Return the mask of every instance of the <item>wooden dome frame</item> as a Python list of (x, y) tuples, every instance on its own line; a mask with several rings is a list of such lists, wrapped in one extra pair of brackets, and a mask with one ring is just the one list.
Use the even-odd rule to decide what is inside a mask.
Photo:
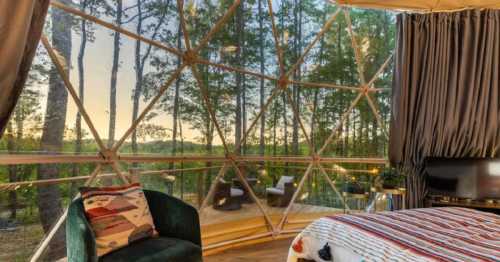
[[(2, 157), (0, 164), (80, 163), (96, 163), (96, 168), (90, 175), (80, 179), (88, 185), (102, 176), (101, 172), (103, 165), (109, 165), (124, 183), (129, 183), (127, 173), (120, 169), (119, 163), (155, 162), (213, 161), (222, 163), (219, 173), (213, 180), (207, 195), (199, 208), (200, 213), (207, 206), (215, 191), (215, 182), (226, 174), (227, 170), (232, 168), (258, 206), (267, 225), (267, 232), (244, 238), (245, 241), (268, 237), (276, 238), (283, 234), (292, 233), (297, 231), (284, 230), (291, 208), (304, 184), (313, 169), (317, 169), (338, 196), (343, 198), (323, 166), (326, 163), (351, 163), (386, 164), (387, 160), (383, 158), (340, 158), (323, 156), (324, 152), (330, 144), (336, 140), (338, 132), (358, 103), (365, 98), (384, 135), (388, 138), (388, 132), (377, 108), (377, 103), (369, 94), (391, 90), (387, 88), (376, 88), (374, 83), (390, 63), (394, 54), (390, 55), (370, 79), (366, 80), (360, 50), (354, 33), (348, 7), (339, 5), (297, 60), (289, 69), (285, 68), (283, 54), (272, 8), (272, 0), (267, 0), (267, 7), (271, 22), (273, 39), (279, 65), (279, 75), (275, 76), (263, 74), (245, 69), (213, 62), (199, 57), (200, 50), (207, 46), (212, 38), (233, 15), (242, 1), (236, 0), (195, 47), (191, 41), (184, 15), (183, 0), (177, 0), (178, 11), (185, 49), (181, 50), (167, 46), (158, 41), (152, 40), (95, 17), (55, 0), (51, 0), (51, 7), (59, 9), (165, 51), (181, 58), (183, 62), (170, 76), (119, 140), (110, 149), (105, 145), (65, 71), (65, 63), (51, 45), (46, 36), (42, 36), (41, 41), (89, 129), (99, 148), (99, 155), (94, 156), (82, 155), (19, 155)], [(209, 156), (161, 156), (120, 154), (118, 150), (165, 93), (174, 81), (189, 67), (203, 97), (204, 106), (209, 113), (225, 152), (225, 157)], [(198, 65), (210, 65), (227, 71), (238, 72), (274, 82), (275, 86), (261, 109), (244, 133), (235, 150), (231, 151), (226, 141), (210, 101), (208, 90), (200, 76)], [(325, 83), (304, 82), (290, 79), (291, 74), (303, 63), (305, 58), (314, 46), (323, 37), (341, 13), (345, 16), (348, 31), (354, 51), (360, 85), (354, 87)], [(285, 95), (311, 152), (309, 156), (283, 156), (279, 157), (261, 156), (240, 156), (237, 152), (275, 97), (281, 94)], [(265, 209), (246, 180), (238, 165), (242, 162), (263, 162), (261, 161), (307, 163), (307, 167), (299, 182), (291, 201), (283, 213), (278, 225), (274, 225)], [(315, 150), (307, 133), (297, 107), (288, 88), (291, 83), (306, 88), (332, 89), (358, 92), (319, 150)], [(47, 234), (29, 261), (38, 261), (56, 232), (64, 223), (67, 213), (67, 209)], [(53, 183), (70, 181), (70, 179), (42, 180), (0, 184), (0, 190), (11, 190), (16, 186)], [(228, 241), (204, 249), (214, 248), (235, 243)]]

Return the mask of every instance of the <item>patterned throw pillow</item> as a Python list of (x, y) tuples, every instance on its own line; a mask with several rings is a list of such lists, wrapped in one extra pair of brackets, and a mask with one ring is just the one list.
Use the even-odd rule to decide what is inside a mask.
[(137, 240), (157, 235), (147, 201), (139, 183), (134, 183), (126, 186), (110, 187), (84, 187), (80, 188), (81, 195), (83, 200), (86, 216), (95, 234), (96, 247), (98, 256), (102, 256), (117, 249), (124, 247)]

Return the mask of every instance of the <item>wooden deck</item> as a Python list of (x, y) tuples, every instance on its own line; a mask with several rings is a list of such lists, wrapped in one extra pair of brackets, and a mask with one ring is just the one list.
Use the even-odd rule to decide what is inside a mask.
[[(271, 229), (256, 204), (244, 204), (242, 209), (231, 211), (223, 211), (215, 210), (211, 207), (207, 207), (200, 214), (202, 237), (205, 255), (217, 254), (225, 250), (248, 245), (253, 245), (259, 242), (263, 242), (273, 240), (269, 233)], [(292, 237), (316, 219), (329, 215), (344, 213), (343, 209), (330, 208), (326, 207), (301, 204), (294, 204), (291, 209), (283, 229), (285, 233), (279, 237)], [(283, 218), (283, 214), (286, 208), (269, 207), (265, 205), (266, 211), (269, 215), (273, 226), (277, 226)], [(258, 235), (263, 237), (256, 238)], [(262, 235), (269, 234), (266, 236)]]
[[(262, 213), (256, 204), (243, 204), (241, 209), (232, 211), (222, 211), (213, 209), (211, 206), (207, 207), (202, 211), (200, 213), (200, 222), (202, 226), (206, 225), (217, 224), (234, 221), (244, 220), (250, 218), (262, 216)], [(290, 214), (299, 214), (330, 213), (335, 214), (344, 212), (343, 209), (334, 208), (319, 206), (310, 205), (295, 203), (290, 210)], [(272, 207), (268, 206), (264, 203), (263, 205), (267, 213), (271, 216), (282, 216), (286, 208), (287, 207)]]
[(288, 250), (293, 239), (294, 238), (287, 238), (289, 239), (278, 240), (254, 245), (250, 246), (246, 246), (241, 248), (230, 249), (217, 254), (204, 257), (205, 262), (275, 262), (285, 262), (288, 254)]

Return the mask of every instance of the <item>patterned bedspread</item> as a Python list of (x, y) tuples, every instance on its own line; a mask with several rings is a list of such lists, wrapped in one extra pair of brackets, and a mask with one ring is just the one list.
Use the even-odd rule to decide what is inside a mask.
[(419, 261), (500, 261), (500, 216), (493, 214), (464, 208), (446, 207), (444, 208), (431, 208), (415, 209), (392, 212), (383, 212), (371, 214), (339, 215), (318, 219), (301, 232), (294, 240), (289, 253), (288, 262), (295, 262), (305, 258), (316, 262), (327, 261)]

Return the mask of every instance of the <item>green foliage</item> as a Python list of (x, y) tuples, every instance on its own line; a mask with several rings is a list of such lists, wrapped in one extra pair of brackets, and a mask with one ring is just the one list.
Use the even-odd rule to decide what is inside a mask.
[(398, 171), (397, 169), (393, 168), (386, 168), (379, 176), (383, 184), (383, 187), (389, 189), (393, 189), (402, 186), (405, 179), (405, 176)]

